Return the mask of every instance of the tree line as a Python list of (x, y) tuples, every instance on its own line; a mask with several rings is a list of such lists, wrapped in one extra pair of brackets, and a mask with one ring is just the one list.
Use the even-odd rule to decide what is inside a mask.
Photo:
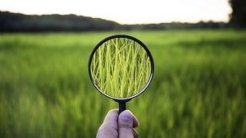
[(123, 30), (153, 30), (176, 29), (200, 29), (207, 28), (211, 29), (222, 28), (226, 28), (231, 27), (229, 28), (246, 29), (246, 0), (229, 0), (232, 10), (232, 14), (228, 15), (230, 19), (228, 23), (222, 22), (215, 22), (211, 21), (207, 22), (189, 23), (184, 23), (176, 22), (170, 23), (148, 24), (122, 25), (116, 22), (106, 20), (98, 18), (94, 18), (82, 16), (72, 15), (74, 14), (66, 15), (60, 15), (56, 14), (48, 15), (26, 15), (18, 13), (13, 13), (5, 11), (0, 11), (0, 32), (45, 32), (50, 31), (54, 32), (59, 31), (71, 31), (75, 32), (84, 31), (100, 31)]
[(104, 30), (111, 30), (118, 29), (121, 25), (115, 22), (104, 20), (103, 19), (87, 17), (74, 15), (60, 15), (56, 14), (50, 15), (26, 15), (18, 13), (13, 13), (0, 11), (0, 32), (33, 32), (54, 31), (83, 31)]
[(218, 22), (209, 22), (189, 23), (182, 23), (176, 22), (170, 23), (148, 24), (123, 25), (116, 22), (105, 20), (103, 19), (80, 16), (69, 14), (71, 15), (60, 15), (56, 14), (50, 15), (26, 15), (18, 13), (0, 12), (0, 32), (35, 32), (58, 31), (77, 31), (75, 32), (82, 31), (99, 31), (122, 30), (150, 30), (173, 29), (186, 29), (209, 28), (224, 28), (227, 24), (222, 22), (218, 23)]

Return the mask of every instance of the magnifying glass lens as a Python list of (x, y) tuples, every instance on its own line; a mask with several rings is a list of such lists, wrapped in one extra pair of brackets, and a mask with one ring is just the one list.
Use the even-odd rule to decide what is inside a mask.
[(96, 50), (92, 57), (90, 71), (91, 69), (91, 74), (95, 85), (99, 91), (108, 96), (117, 99), (122, 98), (126, 98), (131, 97), (139, 93), (147, 85), (148, 81), (151, 76), (151, 61), (149, 56), (145, 49), (137, 42), (127, 38), (114, 38), (109, 40), (102, 43)]
[(89, 75), (92, 82), (96, 89), (104, 95), (112, 99), (113, 99), (119, 103), (119, 113), (126, 109), (125, 103), (128, 101), (144, 92), (150, 83), (153, 77), (154, 69), (154, 65), (152, 56), (150, 52), (146, 46), (139, 40), (134, 37), (127, 35), (115, 35), (106, 38), (99, 42), (93, 50), (90, 56), (89, 63)]

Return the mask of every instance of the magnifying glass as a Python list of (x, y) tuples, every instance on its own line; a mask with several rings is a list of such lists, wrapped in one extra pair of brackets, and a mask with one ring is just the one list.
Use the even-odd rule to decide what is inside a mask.
[(89, 62), (88, 66), (89, 76), (94, 86), (101, 94), (118, 102), (119, 104), (119, 114), (126, 109), (126, 102), (127, 102), (143, 93), (149, 85), (153, 77), (154, 71), (154, 64), (152, 56), (150, 52), (143, 42), (132, 36), (126, 35), (114, 35), (106, 38), (99, 42), (95, 47), (90, 55)]

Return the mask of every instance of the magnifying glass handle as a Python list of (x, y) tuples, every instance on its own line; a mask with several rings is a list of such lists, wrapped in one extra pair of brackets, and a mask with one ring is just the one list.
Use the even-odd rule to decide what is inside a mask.
[(126, 102), (118, 102), (119, 104), (119, 115), (122, 111), (126, 110)]

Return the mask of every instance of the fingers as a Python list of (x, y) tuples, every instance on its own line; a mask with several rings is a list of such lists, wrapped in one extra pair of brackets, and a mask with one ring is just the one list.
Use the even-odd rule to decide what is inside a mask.
[(118, 120), (119, 134), (119, 138), (134, 138), (138, 136), (136, 132), (135, 132), (133, 128), (138, 126), (138, 121), (134, 115), (128, 110), (126, 110), (122, 112), (119, 116)]
[(139, 124), (139, 123), (136, 117), (128, 110), (124, 111), (119, 115), (118, 114), (118, 110), (116, 109), (112, 110), (110, 110), (107, 114), (102, 125), (100, 127), (97, 133), (97, 138), (138, 138), (138, 134), (137, 133), (133, 128), (137, 127)]
[(114, 138), (118, 137), (118, 126), (117, 122), (118, 118), (118, 110), (116, 109), (112, 109), (114, 110), (110, 110), (107, 114), (102, 125), (100, 127), (97, 134), (97, 138)]
[(138, 119), (135, 117), (136, 116), (131, 113), (133, 117), (133, 128), (136, 128), (139, 124), (139, 122)]
[(133, 131), (134, 138), (138, 138), (138, 134), (133, 128), (134, 133)]

